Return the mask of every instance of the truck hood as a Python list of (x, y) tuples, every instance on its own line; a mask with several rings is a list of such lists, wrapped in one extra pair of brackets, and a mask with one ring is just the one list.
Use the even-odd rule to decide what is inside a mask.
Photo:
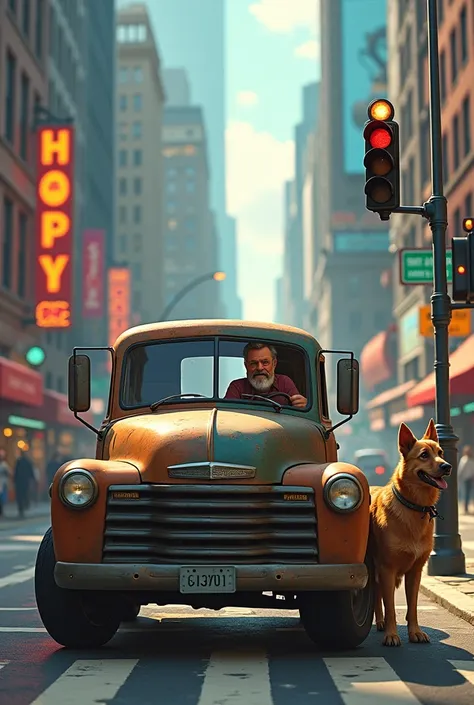
[[(193, 463), (213, 463), (252, 466), (256, 469), (253, 479), (234, 479), (233, 482), (265, 484), (280, 483), (284, 472), (288, 467), (302, 463), (326, 462), (325, 443), (320, 429), (313, 421), (287, 414), (279, 414), (272, 411), (205, 409), (162, 410), (158, 413), (133, 416), (114, 423), (108, 432), (104, 445), (104, 459), (127, 461), (136, 465), (144, 482), (158, 483), (200, 481), (191, 475), (173, 480), (173, 471), (168, 470), (169, 466)], [(184, 474), (193, 472), (185, 469)]]

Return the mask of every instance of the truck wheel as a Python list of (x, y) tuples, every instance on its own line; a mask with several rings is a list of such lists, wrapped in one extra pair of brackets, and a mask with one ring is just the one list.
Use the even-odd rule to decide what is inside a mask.
[(355, 648), (365, 641), (371, 629), (373, 620), (375, 600), (375, 584), (373, 563), (368, 557), (365, 562), (368, 569), (369, 575), (366, 587), (360, 590), (345, 591), (300, 593), (299, 598), (301, 620), (307, 634), (318, 647), (334, 650), (345, 650)]
[(129, 599), (125, 599), (120, 606), (120, 616), (121, 622), (132, 622), (137, 618), (141, 608), (141, 605), (136, 603)]
[(56, 562), (51, 528), (49, 528), (40, 545), (37, 556), (35, 571), (35, 591), (38, 610), (42, 621), (47, 631), (56, 642), (68, 648), (90, 648), (99, 647), (107, 643), (115, 634), (119, 627), (120, 621), (118, 613), (105, 610), (92, 610), (92, 604), (85, 598), (92, 596), (86, 596), (83, 592), (61, 588), (56, 583), (54, 577), (54, 570)]

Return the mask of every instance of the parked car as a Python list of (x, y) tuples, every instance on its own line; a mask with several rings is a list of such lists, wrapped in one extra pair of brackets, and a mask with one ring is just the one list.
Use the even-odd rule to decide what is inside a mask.
[(363, 471), (368, 481), (369, 485), (376, 486), (385, 485), (390, 478), (393, 470), (390, 465), (388, 454), (384, 449), (376, 449), (366, 448), (358, 450), (354, 454), (353, 463)]

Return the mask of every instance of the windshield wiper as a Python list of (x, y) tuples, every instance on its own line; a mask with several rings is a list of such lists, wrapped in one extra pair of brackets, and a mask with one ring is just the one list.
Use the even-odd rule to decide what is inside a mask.
[(151, 404), (149, 410), (154, 411), (161, 405), (165, 403), (174, 399), (187, 398), (185, 397), (198, 398), (209, 398), (204, 395), (198, 394), (191, 394), (185, 393), (187, 394), (175, 394), (164, 398)]

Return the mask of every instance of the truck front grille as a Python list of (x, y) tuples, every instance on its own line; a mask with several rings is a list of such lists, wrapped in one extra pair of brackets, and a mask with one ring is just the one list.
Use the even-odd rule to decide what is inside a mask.
[(317, 562), (317, 528), (314, 493), (311, 488), (280, 486), (262, 486), (162, 485), (145, 484), (130, 486), (114, 486), (109, 488), (103, 551), (103, 563), (196, 564), (261, 564), (284, 563), (292, 564)]

